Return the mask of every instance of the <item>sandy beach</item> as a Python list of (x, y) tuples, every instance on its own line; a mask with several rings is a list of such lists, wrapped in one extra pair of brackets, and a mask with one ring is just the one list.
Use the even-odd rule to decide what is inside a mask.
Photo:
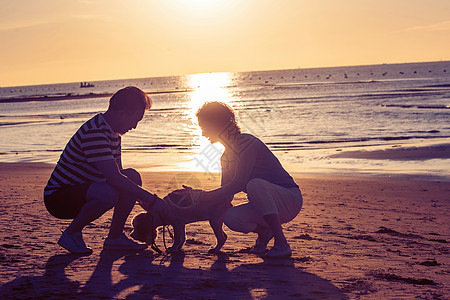
[[(221, 255), (207, 255), (207, 249), (215, 242), (211, 227), (204, 221), (187, 226), (187, 240), (183, 253), (158, 255), (150, 249), (140, 252), (102, 251), (103, 240), (107, 233), (112, 211), (85, 228), (85, 241), (95, 252), (89, 256), (73, 255), (56, 245), (61, 231), (69, 222), (53, 218), (45, 209), (42, 198), (42, 190), (53, 168), (48, 164), (10, 164), (0, 164), (0, 237), (0, 262), (2, 269), (0, 276), (0, 298), (5, 299), (29, 299), (33, 298), (58, 299), (126, 299), (259, 299), (263, 298), (278, 299), (292, 298), (309, 299), (379, 299), (394, 298), (445, 299), (450, 295), (449, 248), (450, 234), (448, 218), (450, 193), (450, 183), (446, 181), (409, 180), (405, 178), (375, 177), (348, 177), (293, 174), (304, 195), (304, 207), (298, 216), (284, 227), (293, 251), (292, 259), (265, 260), (248, 252), (254, 241), (255, 235), (244, 235), (225, 229), (229, 237)], [(143, 172), (144, 187), (162, 196), (184, 183), (208, 189), (218, 186), (219, 178), (210, 174), (179, 172)], [(244, 195), (237, 195), (234, 205), (244, 201)], [(136, 206), (129, 218), (143, 210)], [(163, 249), (162, 238), (157, 243)], [(132, 229), (128, 224), (126, 229), (129, 233)]]
[[(79, 1), (3, 1), (0, 12), (0, 153), (0, 299), (156, 299), (283, 299), (415, 299), (450, 300), (450, 50), (450, 1), (280, 1), (199, 0), (195, 1)], [(47, 204), (55, 215), (74, 216), (58, 205), (77, 208), (77, 188), (60, 190), (78, 182), (90, 191), (85, 197), (99, 201), (87, 203), (75, 222), (56, 218), (48, 212), (43, 199), (46, 185)], [(231, 210), (221, 231), (214, 220), (231, 205), (216, 202), (237, 190), (249, 190), (250, 205)], [(110, 250), (116, 248), (146, 248), (126, 240), (133, 231), (132, 220), (147, 208), (152, 215), (138, 217), (134, 237), (141, 239), (140, 220), (152, 227), (162, 223), (174, 222), (177, 233), (174, 239), (171, 225), (143, 229), (149, 247), (140, 251)], [(189, 197), (171, 197), (172, 203), (155, 203), (153, 210), (143, 203), (155, 198), (133, 184), (141, 181), (132, 168), (141, 174), (143, 188), (161, 199), (186, 185), (198, 190)], [(263, 247), (262, 233), (275, 234), (277, 247), (267, 255), (252, 254)], [(246, 231), (245, 216), (267, 230), (244, 234), (230, 229)], [(185, 224), (186, 240), (180, 251), (183, 222), (208, 217), (212, 220)], [(231, 204), (237, 206), (249, 201), (244, 191), (236, 194)], [(114, 208), (94, 219), (115, 203), (118, 209), (108, 240)], [(278, 220), (292, 220), (281, 225), (292, 252), (287, 251)], [(299, 196), (295, 183), (300, 187), (304, 203), (299, 213)], [(92, 186), (88, 183), (103, 179), (108, 182)], [(267, 252), (274, 247), (274, 239), (267, 244)], [(130, 193), (141, 199), (122, 197)], [(211, 253), (218, 239), (217, 253)]]

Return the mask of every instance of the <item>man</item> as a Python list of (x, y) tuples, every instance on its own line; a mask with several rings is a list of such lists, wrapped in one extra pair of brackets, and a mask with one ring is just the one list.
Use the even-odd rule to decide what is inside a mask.
[(121, 136), (130, 130), (137, 127), (138, 122), (142, 120), (145, 111), (151, 107), (151, 99), (141, 90), (136, 87), (127, 87), (118, 91), (111, 97), (108, 110), (95, 116), (82, 125), (67, 144), (44, 190), (44, 200), (47, 210), (54, 216), (61, 219), (74, 219), (65, 230), (58, 241), (59, 245), (73, 253), (82, 254), (92, 254), (92, 249), (86, 246), (81, 235), (84, 227), (101, 216), (114, 206), (114, 212), (109, 232), (104, 244), (103, 249), (114, 250), (124, 249), (135, 250), (141, 250), (147, 247), (128, 238), (123, 232), (124, 225), (138, 198), (143, 201), (156, 211), (163, 209), (164, 203), (161, 199), (140, 187), (142, 184), (140, 175), (135, 169), (123, 169), (121, 161)]

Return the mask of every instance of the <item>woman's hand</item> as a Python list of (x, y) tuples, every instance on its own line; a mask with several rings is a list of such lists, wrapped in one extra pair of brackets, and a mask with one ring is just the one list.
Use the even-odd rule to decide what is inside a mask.
[(189, 186), (185, 185), (182, 185), (183, 188), (188, 190), (192, 190), (193, 188)]

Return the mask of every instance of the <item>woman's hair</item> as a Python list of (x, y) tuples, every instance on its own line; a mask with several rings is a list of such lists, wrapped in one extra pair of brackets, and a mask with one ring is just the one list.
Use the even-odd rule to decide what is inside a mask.
[(225, 127), (229, 131), (234, 131), (241, 134), (241, 130), (237, 122), (235, 113), (233, 109), (228, 105), (222, 102), (213, 101), (215, 102), (206, 102), (200, 107), (196, 113), (196, 115), (199, 120), (203, 120), (217, 125)]
[(142, 109), (146, 110), (150, 109), (152, 105), (152, 101), (148, 95), (140, 89), (136, 87), (132, 86), (128, 86), (118, 91), (111, 97), (109, 105), (109, 109), (116, 110), (124, 109), (129, 111), (143, 108)]

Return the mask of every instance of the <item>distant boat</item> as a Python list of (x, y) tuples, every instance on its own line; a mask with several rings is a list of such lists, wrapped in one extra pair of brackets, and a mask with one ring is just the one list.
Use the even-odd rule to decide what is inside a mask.
[(88, 88), (95, 87), (95, 85), (91, 83), (87, 82), (81, 82), (80, 84), (80, 88)]

